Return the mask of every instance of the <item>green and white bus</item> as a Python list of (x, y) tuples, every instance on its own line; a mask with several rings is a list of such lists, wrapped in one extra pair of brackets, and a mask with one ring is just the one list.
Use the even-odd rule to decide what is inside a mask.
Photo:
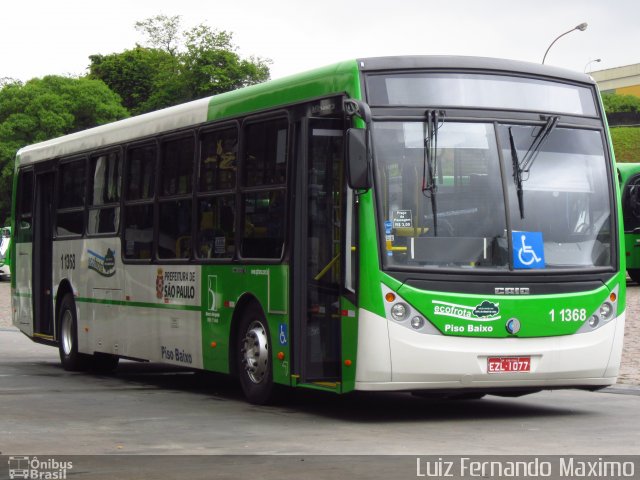
[(619, 177), (624, 229), (624, 241), (626, 257), (626, 264), (627, 272), (632, 280), (637, 283), (640, 283), (640, 163), (618, 163), (617, 166)]
[(249, 402), (265, 403), (281, 385), (347, 393), (355, 390), (404, 391), (448, 396), (515, 395), (556, 388), (598, 389), (615, 383), (621, 357), (625, 314), (623, 235), (613, 154), (596, 85), (588, 76), (542, 65), (485, 58), (420, 56), (358, 59), (154, 112), (23, 148), (16, 157), (12, 294), (14, 324), (35, 341), (57, 346), (65, 369), (114, 369), (119, 358), (157, 362), (236, 375)]
[(2, 227), (0, 230), (1, 235), (0, 244), (0, 280), (6, 280), (10, 278), (11, 254), (11, 227)]

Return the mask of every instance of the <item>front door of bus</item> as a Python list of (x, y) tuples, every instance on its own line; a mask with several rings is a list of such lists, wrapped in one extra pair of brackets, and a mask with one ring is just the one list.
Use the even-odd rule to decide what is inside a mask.
[(297, 311), (299, 323), (296, 345), (299, 345), (297, 365), (302, 382), (330, 382), (336, 386), (341, 376), (341, 338), (340, 334), (341, 318), (340, 300), (341, 286), (342, 243), (344, 175), (343, 170), (343, 121), (339, 119), (313, 119), (308, 119), (303, 131), (306, 136), (306, 158), (305, 165), (297, 179), (306, 186), (299, 212), (302, 228), (298, 232), (297, 278), (294, 282), (294, 295), (303, 302)]
[(54, 174), (50, 167), (44, 165), (41, 171), (35, 170), (35, 202), (34, 206), (32, 268), (33, 288), (34, 334), (43, 337), (53, 339), (52, 286), (52, 221)]

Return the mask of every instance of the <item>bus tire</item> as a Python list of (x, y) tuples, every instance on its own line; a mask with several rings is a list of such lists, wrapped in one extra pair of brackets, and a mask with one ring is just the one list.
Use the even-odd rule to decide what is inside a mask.
[(632, 281), (636, 283), (636, 284), (640, 284), (640, 269), (628, 269), (627, 272)]
[(269, 329), (266, 320), (259, 307), (255, 304), (247, 307), (240, 321), (237, 338), (237, 372), (244, 395), (250, 403), (260, 405), (268, 404), (273, 400), (274, 390), (273, 375)]
[(83, 370), (90, 366), (91, 356), (79, 353), (78, 351), (77, 328), (77, 316), (74, 299), (71, 293), (66, 293), (60, 303), (59, 314), (59, 352), (61, 363), (64, 369), (68, 371), (76, 371)]

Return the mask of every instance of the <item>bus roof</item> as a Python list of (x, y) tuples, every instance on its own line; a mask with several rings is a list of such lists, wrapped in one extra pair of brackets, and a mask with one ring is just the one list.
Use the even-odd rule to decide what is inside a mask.
[(311, 71), (255, 85), (118, 121), (71, 134), (22, 148), (17, 153), (18, 164), (23, 165), (54, 158), (67, 156), (140, 139), (154, 135), (204, 123), (208, 121), (230, 118), (243, 114), (286, 105), (303, 100), (316, 98), (333, 94), (346, 93), (360, 98), (360, 90), (357, 65), (355, 61), (351, 60)]
[(589, 75), (579, 72), (541, 64), (514, 60), (485, 57), (459, 56), (396, 56), (390, 57), (363, 58), (357, 60), (359, 66), (362, 71), (397, 70), (411, 69), (458, 70), (472, 70), (488, 72), (512, 73), (538, 76), (547, 78), (595, 85), (596, 83)]
[(361, 98), (359, 71), (414, 69), (463, 69), (508, 72), (549, 77), (585, 83), (594, 83), (589, 76), (558, 68), (523, 62), (490, 58), (455, 56), (404, 56), (400, 57), (384, 57), (349, 60), (307, 72), (251, 86), (96, 127), (22, 148), (17, 153), (17, 166), (81, 153), (123, 143), (212, 121), (228, 118), (334, 94), (346, 93), (354, 98)]

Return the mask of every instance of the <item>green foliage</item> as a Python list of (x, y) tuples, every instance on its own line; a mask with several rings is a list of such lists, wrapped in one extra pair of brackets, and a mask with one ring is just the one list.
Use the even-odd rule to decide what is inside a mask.
[(610, 129), (614, 150), (617, 162), (640, 162), (640, 127), (616, 127)]
[(123, 118), (131, 114), (136, 115), (268, 80), (270, 61), (257, 57), (241, 58), (237, 53), (230, 32), (215, 29), (203, 24), (186, 31), (181, 28), (181, 16), (158, 15), (136, 23), (135, 28), (145, 36), (145, 45), (109, 55), (96, 54), (90, 57), (89, 76), (82, 78), (51, 76), (31, 80), (24, 84), (9, 77), (0, 77), (0, 218), (6, 218), (9, 213), (15, 153), (21, 147)]
[(121, 106), (120, 98), (107, 87), (103, 82), (86, 78), (72, 78), (56, 76), (48, 76), (41, 79), (33, 79), (24, 84), (17, 81), (6, 82), (0, 89), (0, 218), (4, 218), (9, 214), (15, 155), (18, 149), (27, 145), (78, 131), (126, 117), (129, 113)]
[(137, 47), (133, 49), (107, 55), (90, 55), (90, 78), (100, 79), (122, 98), (123, 105), (130, 113), (134, 115), (151, 110), (147, 104), (149, 100), (161, 87), (170, 88), (163, 79), (172, 79), (179, 68), (178, 59), (164, 50)]
[(613, 93), (604, 93), (602, 96), (604, 106), (606, 114), (622, 112), (640, 112), (640, 98), (632, 95), (621, 95)]
[(258, 57), (241, 58), (236, 52), (231, 33), (223, 30), (217, 30), (203, 24), (183, 32), (180, 25), (181, 17), (159, 15), (136, 23), (136, 28), (146, 36), (146, 47), (138, 46), (134, 49), (105, 56), (97, 55), (91, 56), (90, 77), (102, 80), (115, 92), (120, 95), (126, 108), (134, 115), (209, 96), (269, 80), (269, 61)]
[(181, 19), (179, 15), (175, 16), (157, 15), (142, 21), (136, 22), (135, 26), (136, 30), (140, 31), (148, 37), (148, 41), (152, 48), (165, 51), (171, 55), (175, 55), (179, 44), (179, 35)]

